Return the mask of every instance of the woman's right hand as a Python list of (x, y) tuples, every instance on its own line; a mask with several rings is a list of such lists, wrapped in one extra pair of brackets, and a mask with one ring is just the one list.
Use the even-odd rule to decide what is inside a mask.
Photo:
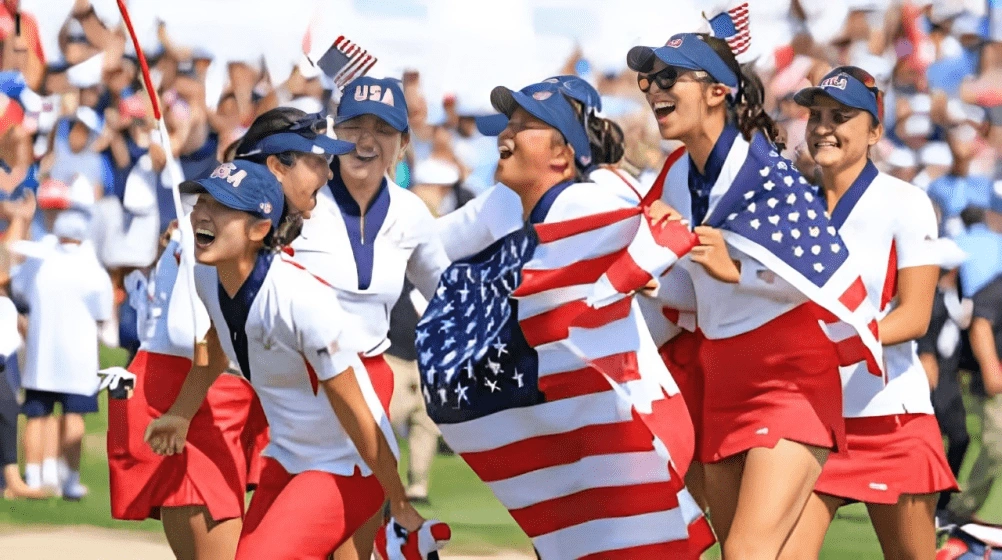
[(395, 521), (409, 532), (415, 532), (419, 530), (425, 521), (425, 520), (417, 511), (408, 500), (395, 503), (391, 499), (391, 505), (390, 507), (391, 515)]
[(654, 200), (650, 206), (644, 208), (645, 213), (652, 223), (658, 224), (662, 221), (680, 221), (684, 219), (680, 212), (661, 200)]
[(188, 430), (190, 426), (190, 420), (178, 415), (168, 413), (153, 420), (149, 425), (145, 433), (144, 440), (156, 454), (163, 456), (169, 456), (183, 452)]

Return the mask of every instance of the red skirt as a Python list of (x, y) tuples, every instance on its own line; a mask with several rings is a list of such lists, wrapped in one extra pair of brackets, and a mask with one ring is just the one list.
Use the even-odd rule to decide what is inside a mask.
[(842, 391), (838, 360), (834, 345), (821, 329), (815, 315), (807, 305), (802, 305), (752, 331), (726, 339), (704, 339), (700, 345), (700, 360), (704, 373), (703, 435), (700, 458), (705, 463), (717, 462), (756, 447), (773, 448), (781, 438), (823, 448), (845, 449), (845, 429), (842, 414)]
[(878, 504), (896, 504), (902, 494), (919, 495), (958, 490), (958, 486), (945, 457), (941, 432), (935, 416), (931, 414), (906, 414), (861, 418), (849, 418), (845, 419), (849, 453), (830, 455), (815, 488), (816, 492), (854, 501)]
[(159, 517), (161, 507), (205, 505), (214, 521), (243, 517), (246, 492), (257, 484), (263, 463), (261, 453), (268, 441), (267, 423), (258, 398), (248, 382), (237, 376), (224, 374), (212, 385), (205, 401), (192, 420), (184, 453), (164, 458), (153, 453), (143, 439), (146, 428), (152, 419), (160, 416), (173, 405), (192, 362), (185, 358), (140, 351), (127, 369), (137, 377), (134, 393), (128, 400), (109, 400), (107, 446), (108, 450), (112, 518), (134, 520)]
[(704, 374), (700, 363), (699, 354), (700, 343), (705, 338), (700, 331), (692, 332), (683, 330), (675, 337), (665, 343), (659, 350), (662, 359), (679, 388), (680, 392), (687, 407), (693, 424), (695, 436), (695, 459), (701, 458), (701, 445), (703, 418), (704, 384)]

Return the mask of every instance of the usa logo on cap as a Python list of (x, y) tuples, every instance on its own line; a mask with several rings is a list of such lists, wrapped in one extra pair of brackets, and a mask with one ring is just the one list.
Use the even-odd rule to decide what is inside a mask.
[(241, 182), (247, 175), (247, 170), (241, 170), (237, 173), (233, 173), (238, 167), (232, 163), (224, 163), (217, 167), (210, 176), (210, 178), (215, 178), (224, 179), (235, 188), (239, 187)]
[(819, 85), (819, 87), (826, 88), (836, 88), (841, 90), (845, 90), (848, 84), (848, 78), (846, 74), (840, 74), (823, 80)]
[(683, 38), (677, 38), (668, 41), (665, 46), (673, 48), (677, 48), (681, 46), (683, 42)]
[(383, 90), (382, 86), (375, 84), (356, 85), (354, 96), (355, 101), (364, 101), (368, 100), (381, 102), (392, 107), (396, 105), (393, 93), (391, 89), (387, 88)]

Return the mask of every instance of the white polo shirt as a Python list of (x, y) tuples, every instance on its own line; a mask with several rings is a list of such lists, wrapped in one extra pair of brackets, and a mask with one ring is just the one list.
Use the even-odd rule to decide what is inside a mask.
[[(807, 302), (808, 298), (782, 278), (770, 271), (757, 260), (728, 245), (730, 256), (741, 263), (741, 276), (738, 283), (728, 283), (717, 280), (708, 274), (703, 266), (692, 261), (687, 254), (674, 268), (682, 268), (688, 277), (672, 272), (662, 277), (659, 293), (666, 297), (674, 293), (687, 293), (691, 285), (695, 295), (695, 301), (665, 302), (667, 306), (681, 306), (681, 311), (688, 311), (694, 304), (697, 324), (705, 336), (710, 339), (728, 338), (749, 332)], [(717, 173), (717, 179), (710, 194), (708, 215), (729, 187), (746, 159), (750, 145), (739, 133), (730, 147), (718, 142), (707, 161), (705, 172), (709, 175), (712, 165)], [(660, 199), (676, 210), (687, 220), (692, 221), (692, 205), (689, 187), (690, 158), (687, 152), (672, 167), (666, 176)]]
[(296, 260), (336, 289), (338, 298), (345, 311), (364, 320), (360, 326), (362, 351), (366, 356), (378, 355), (389, 347), (388, 333), (390, 313), (402, 293), (405, 275), (427, 300), (433, 296), (442, 272), (450, 263), (435, 231), (434, 221), (426, 205), (415, 195), (387, 179), (387, 184), (377, 195), (361, 220), (356, 216), (357, 208), (353, 200), (345, 200), (345, 191), (338, 192), (341, 202), (336, 199), (333, 183), (321, 189), (317, 196), (317, 204), (310, 219), (305, 221), (301, 235), (292, 243)]
[(22, 386), (28, 389), (84, 395), (94, 395), (100, 382), (96, 374), (99, 368), (98, 345), (98, 322), (108, 320), (113, 313), (113, 293), (110, 278), (98, 261), (92, 248), (88, 243), (78, 245), (57, 244), (42, 258), (30, 258), (13, 273), (12, 284), (15, 294), (27, 301), (29, 308), (29, 319), (25, 367), (22, 377)]
[[(524, 227), (522, 201), (514, 191), (501, 183), (497, 183), (463, 206), (435, 220), (435, 226), (449, 259), (454, 261), (474, 255), (510, 233)], [(593, 170), (588, 177), (589, 181), (608, 187), (617, 197), (631, 204), (638, 204), (646, 191), (633, 177), (621, 170), (600, 166)]]
[(196, 266), (196, 290), (205, 304), (225, 352), (232, 362), (239, 363), (258, 395), (269, 423), (271, 440), (263, 454), (275, 459), (291, 474), (314, 469), (350, 477), (357, 467), (367, 477), (371, 472), (337, 418), (319, 382), (331, 379), (351, 367), (356, 371), (356, 377), (371, 411), (396, 455), (397, 451), (391, 428), (359, 357), (357, 343), (352, 336), (358, 327), (340, 305), (335, 291), (283, 253), (275, 256), (260, 256), (251, 275), (231, 300), (222, 290), (215, 267)]
[[(832, 213), (832, 221), (853, 257), (862, 260), (861, 274), (870, 300), (879, 311), (879, 318), (885, 317), (897, 304), (897, 271), (905, 268), (939, 264), (935, 243), (938, 231), (936, 218), (931, 201), (920, 188), (873, 169), (865, 171), (838, 203)], [(844, 415), (848, 417), (863, 417), (910, 413), (933, 413), (927, 376), (917, 356), (915, 340), (883, 348), (888, 383), (866, 371), (865, 363), (842, 368)]]

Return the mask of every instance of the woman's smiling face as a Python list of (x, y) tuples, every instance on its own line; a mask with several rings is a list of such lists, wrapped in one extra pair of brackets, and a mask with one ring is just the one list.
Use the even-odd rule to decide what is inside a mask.
[(813, 160), (823, 169), (841, 169), (852, 165), (868, 157), (868, 149), (879, 140), (882, 130), (880, 124), (874, 125), (872, 116), (865, 111), (844, 105), (826, 95), (816, 95), (810, 110), (807, 126), (807, 145)]
[(336, 126), (335, 131), (339, 139), (355, 143), (355, 149), (350, 153), (339, 156), (340, 169), (343, 177), (361, 181), (371, 181), (382, 178), (398, 162), (400, 155), (407, 145), (407, 138), (405, 134), (397, 130), (376, 115), (364, 114), (346, 121)]

